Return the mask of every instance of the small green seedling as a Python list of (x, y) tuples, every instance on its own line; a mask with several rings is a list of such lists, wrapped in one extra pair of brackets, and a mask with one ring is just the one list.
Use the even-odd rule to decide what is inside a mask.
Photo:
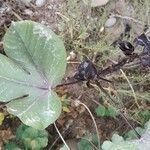
[(112, 106), (104, 107), (106, 106), (101, 105), (99, 106), (95, 109), (95, 111), (97, 116), (109, 116), (115, 118), (118, 114), (116, 109)]
[(143, 123), (141, 124), (145, 124), (149, 119), (150, 121), (150, 110), (143, 110), (139, 112), (138, 115), (140, 119), (140, 121)]
[(53, 90), (57, 84), (61, 81), (66, 69), (66, 53), (63, 42), (58, 37), (58, 36), (47, 27), (41, 24), (31, 21), (20, 21), (18, 22), (13, 22), (10, 27), (7, 31), (4, 37), (4, 49), (7, 56), (0, 54), (0, 84), (1, 82), (0, 91), (0, 101), (8, 103), (6, 104), (8, 112), (14, 115), (19, 117), (22, 122), (27, 125), (40, 130), (44, 129), (56, 120), (59, 116), (61, 112), (61, 103), (58, 96)]
[(6, 144), (4, 149), (7, 150), (21, 150), (21, 148), (19, 148), (14, 142), (10, 142)]
[(17, 128), (16, 135), (16, 139), (20, 145), (19, 146), (17, 145), (15, 143), (11, 142), (7, 144), (6, 143), (5, 149), (7, 150), (11, 150), (12, 148), (17, 150), (21, 149), (18, 146), (23, 147), (23, 149), (30, 150), (40, 150), (45, 147), (47, 146), (48, 142), (48, 134), (46, 130), (38, 130), (31, 127), (27, 126), (23, 124), (21, 125)]
[(92, 150), (93, 148), (98, 146), (98, 142), (97, 135), (93, 134), (93, 135), (86, 137), (80, 140), (80, 141), (77, 146), (78, 146), (78, 149), (81, 150)]
[(48, 132), (47, 134), (46, 130), (38, 130), (31, 127), (25, 125), (21, 125), (17, 130), (16, 135), (17, 140), (18, 140), (23, 143), (23, 144), (26, 149), (39, 150), (47, 146), (48, 142)]

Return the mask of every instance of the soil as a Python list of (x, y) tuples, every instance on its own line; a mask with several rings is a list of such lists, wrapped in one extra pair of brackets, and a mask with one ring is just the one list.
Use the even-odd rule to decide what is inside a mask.
[[(101, 93), (91, 86), (90, 88), (84, 83), (80, 83), (72, 85), (61, 87), (56, 89), (57, 93), (61, 96), (65, 95), (69, 100), (69, 112), (62, 112), (62, 113), (57, 122), (57, 125), (65, 140), (72, 139), (78, 140), (86, 135), (90, 133), (96, 133), (93, 122), (90, 115), (84, 107), (80, 106), (76, 107), (73, 102), (78, 99), (82, 102), (87, 105), (87, 106), (93, 114), (96, 121), (101, 139), (101, 143), (107, 139), (111, 139), (112, 133), (117, 132), (121, 135), (128, 131), (130, 128), (126, 122), (119, 116), (115, 119), (111, 117), (97, 117), (95, 113), (95, 109), (101, 101), (100, 97)], [(34, 2), (31, 3), (32, 5), (27, 6), (14, 0), (0, 0), (0, 41), (2, 41), (4, 35), (7, 29), (10, 25), (12, 21), (25, 20), (33, 20), (44, 24), (50, 27), (54, 31), (58, 34), (60, 34), (59, 26), (64, 18), (63, 14), (64, 8), (67, 8), (67, 1), (63, 0), (47, 0), (44, 6), (40, 7), (41, 8), (36, 7)], [(21, 123), (18, 119), (9, 115), (6, 110), (2, 103), (0, 103), (0, 112), (3, 112), (5, 115), (5, 119), (0, 127), (0, 146), (6, 143), (15, 136), (16, 129)], [(124, 30), (124, 25), (128, 23), (132, 23), (132, 31), (135, 34), (141, 33), (144, 29), (144, 25), (139, 24), (129, 19), (122, 19), (119, 21), (111, 28), (105, 28), (106, 35), (108, 32), (110, 36), (106, 38), (112, 41), (116, 40)], [(126, 5), (130, 2), (123, 0), (113, 1), (111, 8), (107, 8), (110, 13), (114, 12), (118, 12), (123, 16), (129, 16), (134, 11), (132, 5)], [(78, 64), (70, 63), (68, 65), (66, 73), (63, 82), (66, 82), (73, 76), (77, 69)], [(49, 149), (53, 143), (58, 137), (58, 135), (53, 125), (50, 125), (46, 130), (53, 136), (52, 140), (49, 140), (49, 145), (44, 149)], [(54, 150), (59, 145), (63, 143), (59, 138), (54, 145)], [(99, 39), (96, 33), (93, 32), (90, 38), (93, 38), (95, 41)], [(99, 12), (99, 8), (94, 8), (93, 18), (98, 16), (96, 12)], [(0, 52), (4, 54), (2, 42), (0, 42)], [(73, 50), (67, 45), (66, 45), (67, 53)], [(130, 120), (131, 124), (136, 127), (138, 124), (135, 122)], [(79, 61), (81, 57), (77, 53), (77, 57), (74, 61)], [(108, 86), (105, 82), (101, 82), (103, 86)], [(126, 6), (131, 6), (128, 9), (124, 8)], [(149, 91), (149, 86), (146, 86), (147, 91)], [(104, 5), (103, 9), (107, 9)], [(68, 39), (63, 39), (66, 41)]]

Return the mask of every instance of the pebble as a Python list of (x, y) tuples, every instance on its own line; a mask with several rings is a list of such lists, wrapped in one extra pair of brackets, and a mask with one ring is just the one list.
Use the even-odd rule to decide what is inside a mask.
[(110, 17), (110, 19), (109, 17), (105, 23), (105, 27), (109, 28), (115, 25), (116, 21), (117, 21), (115, 17)]
[(46, 2), (46, 0), (36, 0), (35, 4), (37, 5), (35, 6), (42, 7)]
[(26, 9), (24, 10), (25, 14), (32, 16), (31, 15), (33, 14), (32, 10), (28, 9)]
[(100, 29), (101, 34), (105, 29), (105, 27), (103, 25)]
[(17, 0), (19, 3), (19, 1), (23, 2), (26, 6), (29, 6), (29, 3), (32, 1), (30, 0)]
[(68, 57), (67, 56), (67, 61), (74, 60), (76, 57), (76, 53), (72, 51), (71, 51)]
[(109, 1), (110, 0), (92, 0), (91, 2), (91, 6), (94, 7), (102, 6), (107, 4)]

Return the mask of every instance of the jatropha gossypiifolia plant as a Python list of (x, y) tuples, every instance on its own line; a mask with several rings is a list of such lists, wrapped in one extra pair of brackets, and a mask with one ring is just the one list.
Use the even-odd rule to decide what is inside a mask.
[[(0, 91), (0, 101), (5, 103), (7, 107), (8, 112), (20, 118), (23, 123), (29, 126), (33, 127), (37, 129), (43, 129), (54, 122), (59, 116), (61, 112), (61, 103), (58, 96), (54, 91), (54, 88), (84, 81), (90, 82), (92, 80), (109, 96), (105, 90), (101, 86), (99, 81), (100, 79), (109, 82), (113, 82), (103, 78), (107, 75), (122, 68), (127, 64), (134, 61), (136, 59), (140, 60), (140, 64), (146, 67), (150, 66), (149, 58), (150, 60), (150, 45), (149, 38), (144, 34), (137, 37), (134, 41), (136, 46), (140, 45), (144, 47), (143, 52), (139, 53), (135, 53), (133, 50), (137, 48), (127, 41), (117, 41), (118, 46), (122, 50), (125, 55), (125, 57), (121, 59), (116, 63), (106, 68), (102, 69), (97, 68), (91, 60), (86, 59), (79, 65), (78, 70), (74, 76), (74, 81), (62, 84), (59, 84), (65, 72), (66, 66), (66, 52), (62, 41), (47, 27), (41, 24), (31, 21), (19, 21), (12, 24), (5, 34), (3, 43), (5, 52), (7, 56), (0, 54), (0, 84), (1, 82)], [(120, 115), (127, 121), (126, 117), (120, 112)], [(135, 131), (140, 138), (140, 136), (135, 129)], [(133, 129), (133, 127), (129, 124)]]
[[(57, 86), (68, 85), (73, 84), (78, 82), (87, 81), (88, 85), (89, 85), (91, 80), (95, 82), (106, 95), (111, 99), (114, 104), (117, 104), (110, 96), (106, 91), (101, 85), (99, 81), (99, 80), (103, 80), (109, 82), (113, 82), (103, 78), (104, 76), (119, 70), (119, 69), (123, 69), (124, 66), (129, 63), (134, 62), (135, 59), (138, 59), (140, 65), (144, 67), (150, 67), (150, 40), (145, 34), (141, 34), (141, 35), (136, 38), (135, 37), (134, 43), (137, 45), (133, 46), (134, 45), (127, 41), (118, 40), (116, 43), (120, 49), (121, 49), (125, 56), (117, 63), (113, 64), (113, 65), (108, 67), (104, 69), (100, 69), (96, 67), (92, 61), (86, 58), (86, 59), (79, 64), (78, 69), (73, 78), (75, 79), (75, 81), (59, 85)], [(129, 122), (126, 117), (123, 113), (119, 111), (118, 113), (123, 117), (128, 124), (135, 132), (138, 138), (140, 138), (140, 136), (139, 134)], [(139, 53), (134, 52), (134, 51), (138, 45), (143, 46), (143, 51)]]

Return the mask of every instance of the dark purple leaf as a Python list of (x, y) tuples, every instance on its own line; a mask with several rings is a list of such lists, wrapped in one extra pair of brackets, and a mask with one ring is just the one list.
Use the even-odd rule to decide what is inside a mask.
[(87, 80), (94, 79), (97, 75), (97, 71), (94, 65), (91, 61), (87, 59), (87, 60), (84, 61), (79, 65), (78, 70), (74, 77), (75, 79), (85, 81), (83, 80)]
[(131, 55), (133, 53), (134, 49), (134, 47), (130, 42), (126, 41), (118, 41), (117, 43), (119, 47), (123, 52), (125, 55)]
[(137, 47), (139, 45), (144, 47), (143, 52), (144, 53), (150, 55), (150, 38), (148, 37), (143, 33), (144, 34), (142, 34), (136, 38), (135, 37), (134, 42), (136, 45)]
[(142, 66), (146, 67), (150, 67), (150, 56), (148, 55), (143, 56), (141, 58), (141, 62)]

